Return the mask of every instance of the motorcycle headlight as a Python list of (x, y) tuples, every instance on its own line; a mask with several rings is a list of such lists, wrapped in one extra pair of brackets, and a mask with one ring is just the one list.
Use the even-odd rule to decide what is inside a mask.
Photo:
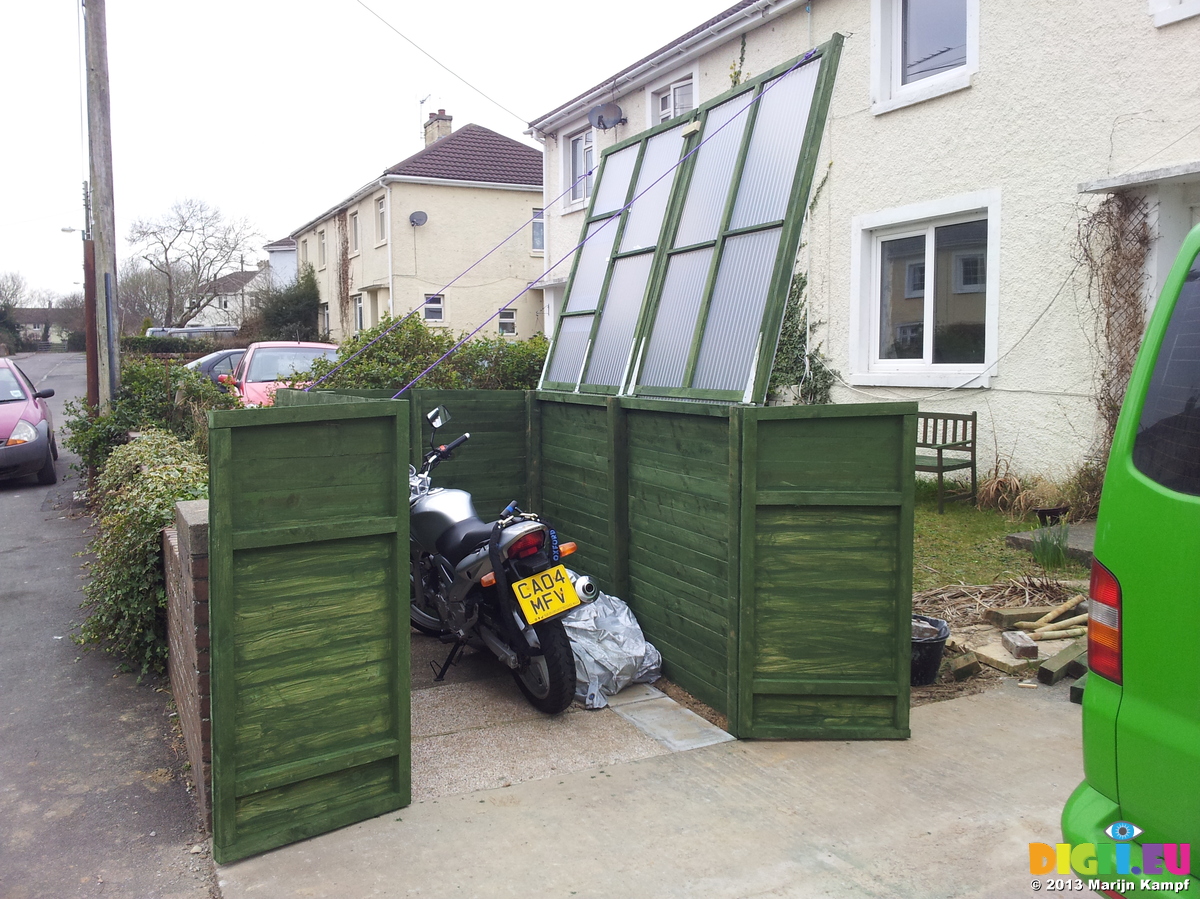
[(12, 432), (5, 445), (12, 446), (31, 442), (37, 439), (38, 435), (36, 428), (28, 422), (24, 420), (20, 420)]

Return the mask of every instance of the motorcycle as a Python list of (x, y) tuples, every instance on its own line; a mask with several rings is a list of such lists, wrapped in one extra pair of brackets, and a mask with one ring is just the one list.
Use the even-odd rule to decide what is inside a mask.
[(468, 432), (445, 445), (436, 445), (437, 432), (450, 421), (449, 412), (441, 405), (426, 415), (433, 430), (420, 470), (410, 465), (411, 624), (419, 631), (453, 645), (435, 680), (441, 680), (466, 646), (488, 650), (509, 668), (519, 688), (533, 706), (546, 714), (557, 714), (569, 706), (575, 694), (575, 668), (571, 645), (560, 618), (573, 608), (597, 598), (598, 589), (586, 576), (574, 580), (560, 561), (577, 549), (574, 543), (559, 543), (556, 531), (534, 514), (521, 511), (513, 501), (493, 523), (479, 518), (469, 492), (432, 486), (431, 473), (471, 437)]

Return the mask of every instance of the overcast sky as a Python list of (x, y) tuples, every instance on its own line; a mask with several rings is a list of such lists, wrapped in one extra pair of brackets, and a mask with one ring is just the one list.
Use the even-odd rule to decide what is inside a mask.
[[(524, 122), (541, 115), (729, 6), (734, 0), (608, 0), (603, 4), (576, 5), (540, 0), (429, 2), (363, 0), (368, 6), (423, 48), (514, 113), (515, 117), (479, 96), (391, 31), (356, 0), (107, 0), (117, 230), (122, 242), (133, 219), (160, 217), (177, 199), (198, 198), (253, 223), (266, 242), (286, 235), (423, 145), (421, 119), (441, 107), (454, 117), (455, 128), (471, 121), (523, 141)], [(0, 48), (0, 272), (18, 271), (32, 288), (71, 293), (82, 280), (80, 234), (60, 230), (82, 226), (82, 182), (87, 178), (86, 139), (81, 125), (82, 71), (77, 0), (24, 0), (5, 4)]]

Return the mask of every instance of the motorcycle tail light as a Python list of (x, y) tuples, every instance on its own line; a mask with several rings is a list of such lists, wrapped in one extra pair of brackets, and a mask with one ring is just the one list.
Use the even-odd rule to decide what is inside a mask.
[(537, 554), (542, 548), (545, 534), (541, 531), (534, 531), (517, 539), (508, 550), (507, 556), (511, 559), (522, 559)]

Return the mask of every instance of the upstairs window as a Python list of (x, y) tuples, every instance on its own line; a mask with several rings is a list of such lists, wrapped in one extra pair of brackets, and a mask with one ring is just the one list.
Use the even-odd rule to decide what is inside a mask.
[(693, 84), (690, 74), (686, 79), (682, 79), (655, 93), (654, 98), (655, 122), (659, 123), (690, 112), (695, 106), (693, 98)]
[(544, 252), (545, 246), (545, 236), (544, 229), (545, 225), (544, 216), (544, 210), (540, 208), (533, 209), (532, 232), (532, 246), (531, 248), (534, 253), (540, 253)]
[(385, 197), (381, 196), (375, 200), (376, 210), (376, 238), (377, 242), (381, 243), (387, 239), (387, 221)]
[(318, 268), (324, 268), (326, 265), (326, 244), (325, 231), (321, 230), (317, 232), (318, 252)]
[(571, 185), (569, 196), (570, 203), (582, 203), (591, 195), (593, 182), (594, 154), (593, 130), (589, 129), (569, 139), (568, 180)]
[(516, 335), (516, 327), (515, 310), (508, 309), (500, 311), (498, 320), (499, 332), (502, 335)]
[(878, 40), (873, 43), (872, 72), (872, 111), (878, 114), (968, 87), (971, 76), (978, 68), (979, 0), (872, 0), (872, 25), (878, 34)]
[(351, 252), (358, 252), (360, 247), (359, 228), (359, 216), (356, 211), (349, 216), (349, 242)]
[(444, 297), (440, 295), (425, 295), (424, 312), (424, 320), (428, 321), (439, 322), (444, 321)]

